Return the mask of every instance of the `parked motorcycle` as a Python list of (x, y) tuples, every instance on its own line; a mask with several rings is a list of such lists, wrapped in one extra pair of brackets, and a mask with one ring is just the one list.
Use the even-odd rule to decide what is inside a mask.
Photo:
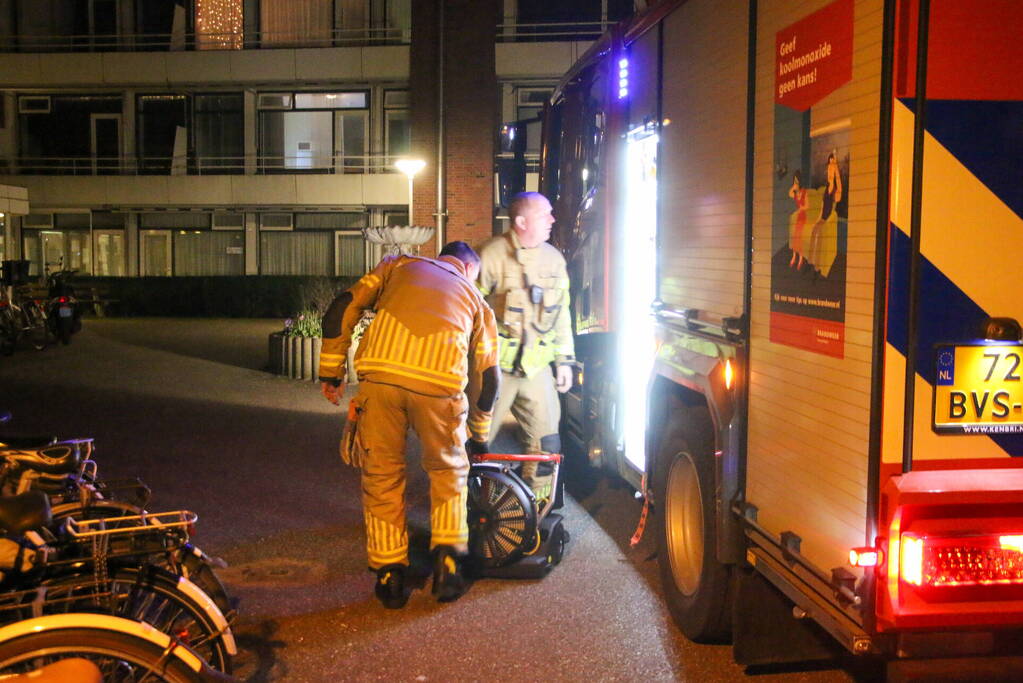
[(81, 319), (82, 311), (71, 283), (72, 278), (77, 271), (73, 270), (61, 269), (47, 275), (48, 299), (46, 310), (50, 333), (66, 345), (70, 343), (72, 335), (81, 329)]

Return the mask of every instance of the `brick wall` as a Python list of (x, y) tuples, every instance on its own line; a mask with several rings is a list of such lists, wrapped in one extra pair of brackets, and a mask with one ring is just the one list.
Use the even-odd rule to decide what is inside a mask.
[[(413, 35), (410, 53), (410, 111), (413, 155), (427, 161), (427, 167), (416, 178), (414, 185), (414, 224), (436, 226), (437, 199), (438, 57), (438, 25), (439, 3), (444, 2), (444, 58), (445, 197), (447, 216), (445, 241), (464, 240), (475, 246), (493, 232), (493, 165), (496, 133), (499, 120), (499, 92), (495, 71), (495, 32), (502, 6), (499, 0), (412, 0)], [(434, 252), (435, 240), (420, 251), (425, 255)]]

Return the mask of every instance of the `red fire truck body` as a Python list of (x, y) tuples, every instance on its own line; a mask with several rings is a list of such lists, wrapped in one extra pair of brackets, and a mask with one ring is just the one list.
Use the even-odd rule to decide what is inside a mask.
[(902, 657), (995, 654), (1023, 621), (1023, 351), (1018, 320), (1023, 319), (1023, 133), (1023, 5), (1005, 0), (755, 0), (665, 0), (599, 39), (563, 79), (545, 110), (540, 190), (551, 198), (558, 221), (555, 238), (569, 259), (581, 382), (566, 399), (564, 434), (598, 464), (625, 478), (652, 500), (666, 600), (684, 633), (697, 640), (733, 638), (748, 662), (771, 659), (756, 653), (757, 611), (748, 604), (773, 594), (789, 613), (815, 624), (850, 651)]

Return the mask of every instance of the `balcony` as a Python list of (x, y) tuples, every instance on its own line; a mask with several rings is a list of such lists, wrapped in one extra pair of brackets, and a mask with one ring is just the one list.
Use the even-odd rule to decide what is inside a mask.
[(380, 46), (375, 47), (288, 48), (262, 51), (228, 50), (161, 52), (111, 52), (82, 54), (60, 53), (0, 53), (0, 87), (31, 88), (90, 86), (168, 86), (204, 83), (242, 84), (398, 80), (408, 80), (408, 46)]
[[(391, 157), (338, 157), (321, 159), (266, 157), (245, 158), (147, 159), (141, 164), (134, 160), (106, 158), (72, 158), (18, 159), (13, 169), (16, 174), (0, 175), (0, 183), (27, 188), (34, 206), (71, 208), (122, 207), (150, 207), (339, 206), (402, 205), (407, 202), (407, 178), (393, 170)], [(156, 163), (163, 172), (156, 174)]]

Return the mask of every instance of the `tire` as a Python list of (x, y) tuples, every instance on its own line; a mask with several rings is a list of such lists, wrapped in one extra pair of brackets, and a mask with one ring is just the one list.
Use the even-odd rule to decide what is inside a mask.
[(199, 672), (193, 670), (177, 656), (164, 657), (163, 651), (157, 644), (131, 634), (102, 628), (83, 627), (42, 631), (28, 634), (0, 643), (0, 677), (18, 673), (28, 673), (52, 662), (73, 657), (85, 658), (97, 664), (103, 674), (103, 681), (140, 680), (156, 680), (171, 683), (193, 683), (204, 680)]
[(9, 356), (13, 354), (16, 347), (18, 336), (18, 330), (10, 308), (6, 307), (0, 310), (0, 355)]
[(214, 569), (207, 558), (191, 544), (188, 544), (180, 550), (178, 559), (184, 570), (184, 575), (210, 597), (225, 616), (233, 609), (225, 586), (216, 574)]
[(731, 633), (731, 568), (716, 560), (716, 522), (712, 422), (707, 409), (679, 405), (670, 413), (674, 422), (668, 426), (658, 453), (655, 498), (658, 507), (655, 519), (659, 544), (658, 561), (662, 584), (669, 610), (683, 633), (694, 642), (729, 642)]
[(57, 577), (46, 581), (47, 599), (43, 606), (45, 613), (86, 612), (104, 613), (150, 624), (155, 628), (181, 641), (190, 648), (212, 668), (230, 675), (232, 669), (230, 656), (226, 644), (213, 619), (202, 606), (178, 588), (178, 577), (160, 568), (151, 565), (140, 569), (125, 568), (111, 571), (109, 591), (100, 591), (94, 575), (90, 573)]
[(49, 343), (49, 333), (47, 320), (45, 314), (35, 301), (30, 300), (23, 303), (23, 313), (25, 321), (26, 331), (26, 335), (30, 343), (35, 350), (44, 350)]
[[(178, 566), (183, 569), (181, 573), (210, 597), (223, 614), (227, 615), (232, 609), (231, 601), (223, 584), (205, 556), (196, 554), (191, 543), (173, 552)], [(114, 517), (138, 515), (144, 513), (143, 509), (126, 502), (114, 500), (94, 500), (86, 508), (78, 501), (54, 505), (51, 512), (54, 529), (59, 528), (67, 517), (78, 519), (100, 519), (106, 517)], [(170, 573), (175, 574), (179, 572), (169, 561), (166, 554), (162, 553), (149, 558), (149, 562), (158, 566)]]
[(69, 318), (58, 318), (56, 325), (56, 335), (57, 337), (63, 345), (69, 345), (71, 341), (72, 332), (74, 321)]

